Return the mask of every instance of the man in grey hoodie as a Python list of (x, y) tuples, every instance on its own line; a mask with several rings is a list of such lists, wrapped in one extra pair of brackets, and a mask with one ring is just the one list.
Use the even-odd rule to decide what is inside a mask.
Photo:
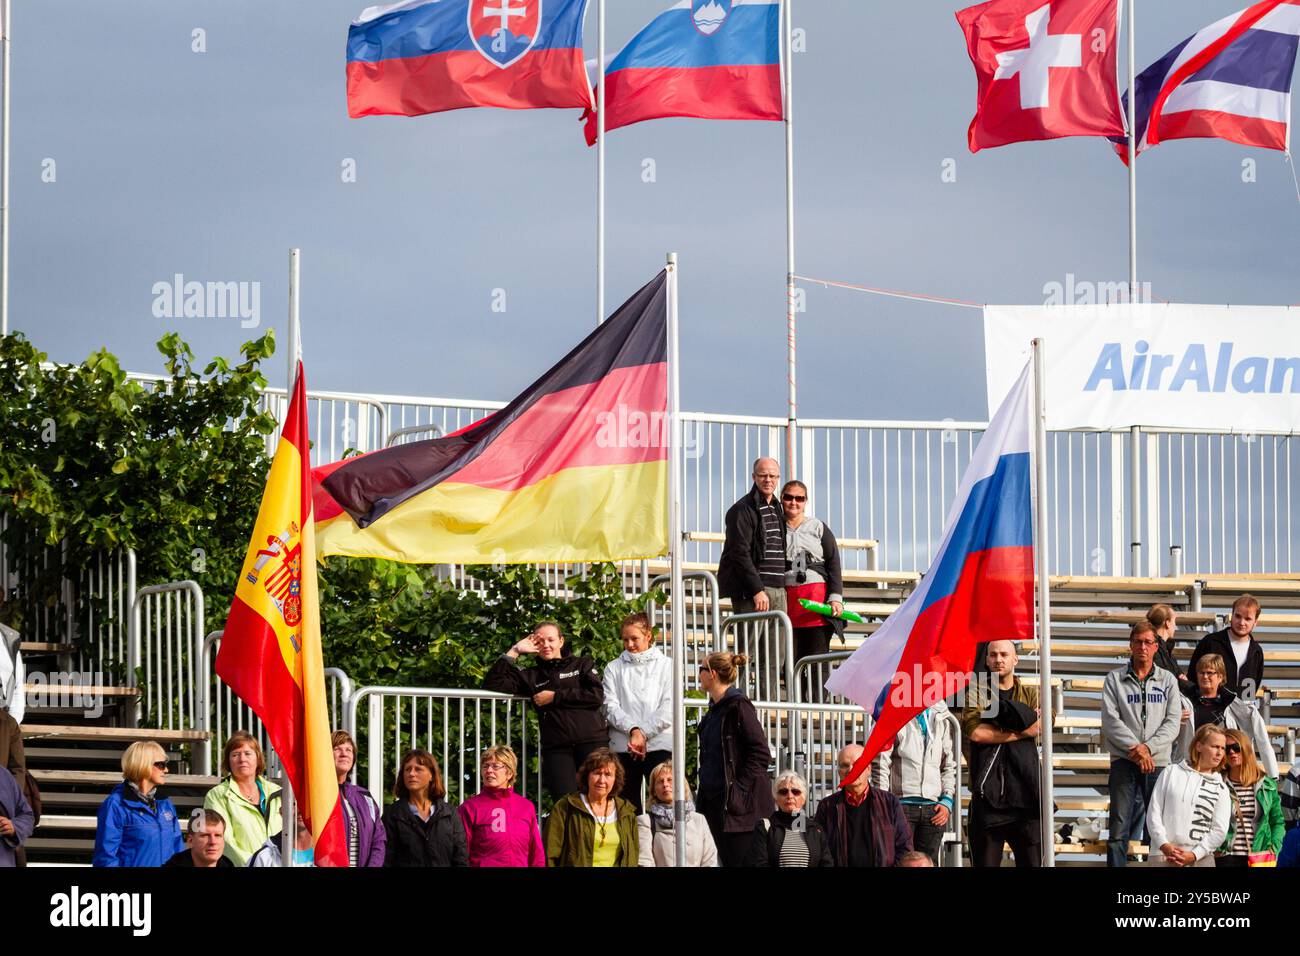
[(1134, 625), (1130, 634), (1130, 662), (1106, 675), (1102, 695), (1102, 735), (1112, 759), (1109, 774), (1109, 828), (1107, 853), (1109, 866), (1125, 867), (1130, 838), (1139, 837), (1159, 772), (1170, 763), (1172, 747), (1180, 728), (1181, 702), (1176, 676), (1154, 665), (1158, 639), (1151, 624), (1144, 620)]

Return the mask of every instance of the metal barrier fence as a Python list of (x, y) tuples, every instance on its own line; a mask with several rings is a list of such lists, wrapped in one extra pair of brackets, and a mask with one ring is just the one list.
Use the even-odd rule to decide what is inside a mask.
[[(731, 648), (733, 653), (745, 655), (747, 660), (734, 683), (750, 700), (787, 700), (794, 681), (793, 630), (787, 615), (782, 610), (731, 615), (724, 621), (718, 643), (720, 649)], [(792, 746), (798, 750), (798, 738), (783, 737), (781, 725), (771, 714), (761, 721), (770, 745), (775, 750)]]
[[(701, 662), (711, 652), (725, 649), (719, 604), (718, 584), (714, 575), (707, 571), (693, 571), (682, 574), (685, 597), (684, 634), (688, 642), (684, 664), (688, 690), (699, 689), (698, 675)], [(673, 631), (673, 609), (666, 602), (661, 608), (651, 600), (646, 608), (652, 624), (658, 631), (660, 649), (671, 658), (672, 648), (669, 636)], [(671, 575), (659, 575), (650, 581), (647, 590), (669, 586)]]
[(74, 642), (77, 647), (76, 670), (108, 673), (127, 664), (131, 613), (137, 589), (135, 552), (129, 550), (98, 556), (82, 577), (77, 603), (77, 626)]
[[(198, 686), (207, 688), (211, 704), (206, 713), (200, 715), (200, 724), (198, 728), (210, 732), (206, 769), (198, 772), (209, 773), (219, 762), (218, 757), (227, 739), (234, 731), (243, 731), (254, 736), (268, 755), (273, 751), (261, 720), (215, 673), (215, 661), (224, 632), (220, 629), (205, 636), (201, 670), (196, 678)], [(328, 709), (331, 729), (343, 728), (345, 724), (347, 703), (353, 693), (352, 681), (341, 668), (326, 667), (324, 671)]]
[(130, 726), (145, 725), (161, 729), (198, 729), (202, 726), (198, 716), (206, 711), (206, 688), (196, 677), (203, 651), (204, 617), (204, 596), (198, 584), (189, 580), (145, 587), (136, 591), (132, 604), (127, 664), (128, 676), (139, 675), (144, 715), (138, 713), (133, 701), (126, 706)]
[[(477, 690), (367, 686), (359, 689), (347, 700), (344, 725), (359, 745), (358, 765), (365, 763), (367, 787), (380, 805), (400, 769), (401, 755), (414, 746), (424, 748), (438, 759), (449, 798), (461, 803), (479, 790), (481, 755), (485, 749), (499, 745), (511, 746), (518, 758), (519, 772), (516, 788), (520, 794), (537, 802), (541, 792), (541, 756), (538, 729), (528, 727), (529, 701), (503, 694)], [(536, 773), (529, 770), (530, 759), (537, 761)]]

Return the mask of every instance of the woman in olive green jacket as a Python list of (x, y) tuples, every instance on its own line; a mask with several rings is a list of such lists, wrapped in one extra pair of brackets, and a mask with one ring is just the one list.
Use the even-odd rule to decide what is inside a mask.
[(556, 803), (547, 821), (545, 840), (547, 865), (553, 867), (637, 867), (639, 859), (636, 814), (632, 804), (618, 796), (624, 783), (624, 771), (618, 758), (609, 748), (601, 748), (589, 754), (578, 771), (578, 792), (566, 795)]
[(246, 867), (251, 857), (273, 836), (278, 835), (282, 828), (280, 787), (266, 779), (264, 755), (258, 741), (246, 732), (235, 732), (228, 740), (223, 751), (222, 770), (226, 775), (220, 783), (206, 794), (203, 807), (218, 811), (227, 822), (224, 855), (237, 867)]

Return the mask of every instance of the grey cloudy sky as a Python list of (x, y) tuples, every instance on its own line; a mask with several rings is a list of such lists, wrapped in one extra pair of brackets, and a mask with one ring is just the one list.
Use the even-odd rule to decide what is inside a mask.
[[(153, 342), (177, 328), (201, 357), (233, 353), (250, 334), (236, 319), (154, 318), (152, 285), (182, 272), (188, 280), (261, 282), (261, 323), (284, 330), (288, 247), (303, 249), (304, 348), (311, 388), (507, 400), (581, 338), (594, 322), (594, 152), (583, 143), (577, 111), (468, 110), (416, 118), (347, 118), (344, 79), (346, 33), (365, 0), (131, 0), (14, 0), (11, 321), (57, 360), (74, 361), (105, 345), (134, 370), (161, 370)], [(965, 141), (976, 85), (951, 1), (796, 0), (795, 23), (807, 33), (807, 52), (794, 57), (798, 270), (808, 275), (981, 301), (1036, 303), (1053, 280), (1121, 281), (1127, 277), (1126, 173), (1103, 141), (1077, 138), (968, 154)], [(608, 303), (611, 309), (658, 270), (670, 248), (682, 256), (683, 404), (691, 410), (783, 416), (785, 408), (783, 133), (780, 124), (665, 120), (617, 130), (608, 139)], [(1300, 303), (1296, 250), (1300, 207), (1282, 154), (1208, 141), (1164, 144), (1140, 160), (1140, 276), (1171, 302)], [(807, 417), (974, 419), (985, 417), (982, 322), (977, 311), (885, 299), (810, 285), (799, 337), (801, 413)], [(1139, 69), (1203, 26), (1246, 5), (1245, 0), (1144, 0), (1137, 9)], [(609, 0), (608, 46), (613, 53), (671, 0)], [(1242, 183), (1242, 160), (1258, 160), (1257, 183)], [(587, 24), (587, 54), (595, 56), (595, 0)], [(941, 182), (944, 159), (956, 160), (956, 183)], [(506, 289), (506, 312), (492, 312), (493, 289)], [(206, 53), (191, 51), (195, 28), (206, 30)], [(342, 163), (355, 159), (357, 182), (342, 182)], [(646, 158), (655, 159), (657, 182), (641, 181)], [(45, 159), (55, 160), (56, 181), (41, 181)], [(283, 364), (275, 360), (267, 374), (281, 385)]]

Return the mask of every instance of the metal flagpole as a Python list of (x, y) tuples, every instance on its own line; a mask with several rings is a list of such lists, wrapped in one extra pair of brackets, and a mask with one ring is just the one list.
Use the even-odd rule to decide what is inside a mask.
[(289, 255), (288, 327), (285, 348), (287, 360), (286, 395), (285, 415), (291, 399), (301, 348), (299, 327), (300, 269), (300, 248), (291, 248)]
[(0, 53), (3, 57), (3, 118), (0, 130), (0, 335), (7, 335), (9, 331), (9, 271), (10, 249), (9, 215), (10, 155), (10, 121), (11, 9), (10, 0), (3, 0), (0, 12), (3, 22), (0, 26)]
[(605, 317), (605, 132), (605, 71), (606, 43), (605, 18), (606, 0), (599, 0), (598, 5), (597, 107), (597, 286), (596, 295), (597, 325), (603, 324)]
[(1034, 508), (1035, 534), (1035, 567), (1038, 595), (1038, 631), (1040, 671), (1039, 704), (1042, 714), (1040, 786), (1043, 866), (1054, 867), (1053, 725), (1050, 602), (1050, 586), (1047, 558), (1048, 519), (1047, 514), (1047, 471), (1046, 464), (1047, 428), (1044, 386), (1044, 340), (1035, 338), (1032, 343), (1034, 390), (1034, 412), (1033, 427), (1035, 482)]
[(678, 329), (678, 273), (676, 252), (667, 255), (667, 349), (669, 382), (668, 407), (670, 428), (669, 465), (669, 551), (671, 575), (670, 598), (673, 698), (673, 725), (672, 766), (676, 867), (686, 867), (686, 843), (685, 836), (686, 738), (684, 696), (686, 637), (682, 567), (682, 427), (680, 416), (679, 338)]
[[(1137, 229), (1137, 185), (1136, 172), (1137, 150), (1135, 95), (1136, 90), (1135, 31), (1135, 10), (1137, 0), (1127, 0), (1128, 119), (1129, 243), (1129, 303), (1138, 302)], [(1130, 460), (1131, 494), (1130, 499), (1131, 534), (1131, 575), (1141, 576), (1142, 531), (1140, 489), (1141, 428), (1135, 426), (1131, 429)]]
[(793, 137), (792, 114), (792, 0), (783, 0), (784, 21), (783, 40), (785, 143), (786, 158), (787, 282), (788, 374), (788, 417), (786, 451), (786, 473), (788, 478), (795, 478), (799, 473), (798, 468), (796, 430), (797, 414), (796, 353), (796, 313), (794, 211)]

